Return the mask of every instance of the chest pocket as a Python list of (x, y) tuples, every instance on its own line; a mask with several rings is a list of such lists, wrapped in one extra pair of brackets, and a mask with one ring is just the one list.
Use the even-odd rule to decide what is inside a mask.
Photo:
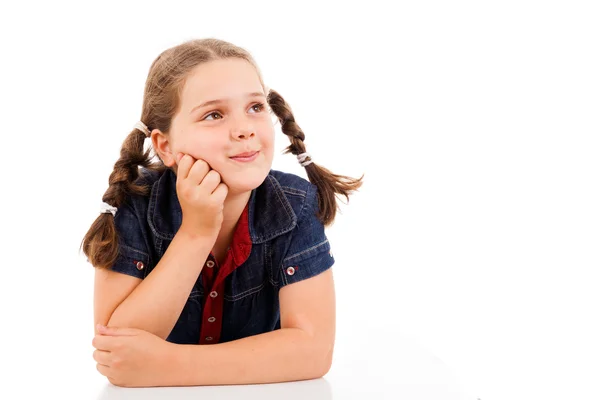
[(224, 298), (226, 301), (235, 302), (249, 297), (255, 295), (264, 289), (269, 283), (269, 276), (266, 266), (261, 257), (254, 257), (251, 255), (248, 260), (234, 270), (231, 274), (227, 276), (225, 282), (226, 292)]

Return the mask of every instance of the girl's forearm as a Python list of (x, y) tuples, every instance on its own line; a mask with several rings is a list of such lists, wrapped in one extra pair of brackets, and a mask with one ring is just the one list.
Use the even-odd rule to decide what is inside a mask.
[(173, 386), (224, 385), (233, 384), (258, 384), (293, 381), (320, 378), (328, 372), (332, 362), (333, 348), (321, 345), (306, 332), (298, 328), (285, 328), (224, 343), (209, 345), (180, 345), (176, 347), (175, 363), (177, 382), (172, 382)]
[(155, 267), (123, 302), (116, 308), (108, 322), (108, 326), (137, 328), (145, 330), (165, 339), (169, 335), (180, 315), (182, 310), (212, 248), (214, 239), (188, 236), (181, 230), (175, 236), (163, 256)]

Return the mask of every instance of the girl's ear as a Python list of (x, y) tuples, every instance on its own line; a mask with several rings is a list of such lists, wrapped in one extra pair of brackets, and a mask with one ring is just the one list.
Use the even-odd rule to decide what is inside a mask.
[(164, 134), (159, 129), (154, 129), (151, 133), (151, 137), (153, 146), (157, 154), (161, 159), (166, 167), (171, 167), (176, 164), (175, 158), (176, 154), (173, 154), (171, 150), (171, 144), (169, 140), (169, 136)]

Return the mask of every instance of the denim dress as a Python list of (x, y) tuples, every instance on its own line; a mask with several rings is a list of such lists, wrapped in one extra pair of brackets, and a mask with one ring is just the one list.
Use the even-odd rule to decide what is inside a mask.
[[(206, 260), (197, 261), (204, 264), (175, 325), (167, 338), (169, 342), (183, 344), (210, 344), (226, 342), (274, 330), (280, 329), (279, 294), (280, 287), (315, 276), (329, 269), (335, 263), (322, 223), (317, 219), (318, 203), (316, 186), (305, 179), (293, 174), (271, 170), (261, 185), (252, 191), (250, 198), (235, 228), (232, 243), (221, 266), (211, 252)], [(161, 173), (143, 168), (137, 182), (152, 186), (148, 196), (130, 195), (117, 211), (114, 220), (119, 240), (119, 253), (112, 270), (142, 279), (150, 274), (168, 248), (182, 222), (182, 212), (176, 191), (176, 175), (170, 168)]]

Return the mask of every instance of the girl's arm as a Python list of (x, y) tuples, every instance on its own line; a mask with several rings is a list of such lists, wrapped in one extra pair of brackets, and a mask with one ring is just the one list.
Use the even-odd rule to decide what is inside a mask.
[[(165, 253), (156, 266), (118, 306), (112, 313), (106, 325), (136, 328), (147, 331), (161, 338), (166, 339), (175, 325), (221, 229), (223, 217), (223, 205), (227, 192), (227, 187), (221, 180), (220, 175), (203, 160), (179, 153), (177, 159), (177, 172), (176, 190), (183, 214), (181, 225)], [(139, 238), (139, 231), (130, 229), (137, 223), (135, 213), (126, 207), (115, 214), (115, 227), (128, 234), (132, 249), (145, 253), (138, 248), (145, 242)], [(132, 283), (122, 279), (114, 291), (107, 282), (96, 285), (101, 293), (96, 297), (99, 304), (117, 303), (122, 297), (126, 287), (131, 291)], [(193, 173), (189, 174), (192, 167), (196, 167)], [(115, 281), (114, 275), (110, 280)], [(106, 271), (107, 275), (112, 271)], [(119, 292), (121, 297), (117, 299)], [(109, 313), (105, 310), (104, 315)], [(198, 174), (203, 171), (203, 175)]]
[[(164, 339), (168, 337), (179, 317), (193, 287), (204, 266), (203, 260), (207, 259), (214, 243), (214, 239), (187, 235), (184, 231), (179, 230), (163, 256), (155, 267), (120, 304), (112, 313), (106, 326), (138, 328), (152, 333)], [(102, 302), (102, 298), (110, 296), (111, 286), (96, 283), (95, 290), (96, 301)], [(120, 274), (114, 271), (105, 271), (105, 273)]]
[(180, 386), (242, 384), (257, 384), (312, 379), (321, 377), (327, 373), (331, 367), (335, 336), (335, 297), (332, 270), (330, 269), (321, 274), (285, 287), (280, 290), (281, 317), (281, 329), (229, 342), (211, 345), (177, 345), (174, 356), (175, 364), (167, 368), (177, 368), (177, 381), (170, 384)]

